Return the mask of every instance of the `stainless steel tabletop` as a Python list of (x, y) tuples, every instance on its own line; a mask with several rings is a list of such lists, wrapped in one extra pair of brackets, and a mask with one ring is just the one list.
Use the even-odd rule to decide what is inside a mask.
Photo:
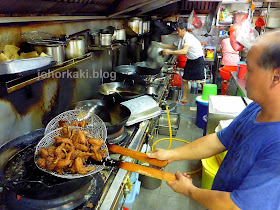
[(233, 80), (236, 84), (239, 90), (242, 91), (245, 96), (247, 96), (247, 92), (245, 88), (246, 86), (246, 80), (244, 79), (239, 79), (237, 76), (237, 72), (231, 72), (231, 73)]

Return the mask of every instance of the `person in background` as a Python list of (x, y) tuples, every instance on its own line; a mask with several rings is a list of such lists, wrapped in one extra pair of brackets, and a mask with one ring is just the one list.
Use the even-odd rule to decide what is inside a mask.
[[(206, 80), (206, 75), (204, 69), (204, 56), (201, 44), (197, 38), (193, 35), (187, 32), (187, 23), (179, 22), (177, 25), (177, 33), (179, 38), (179, 42), (170, 45), (166, 44), (164, 45), (170, 49), (163, 50), (163, 55), (186, 55), (187, 61), (184, 69), (183, 80), (183, 94), (182, 98), (180, 102), (182, 104), (187, 104), (187, 97), (189, 89), (188, 85), (188, 81), (194, 80), (199, 83), (203, 86)], [(177, 50), (169, 50), (176, 48), (177, 46)]]
[(182, 194), (198, 202), (208, 209), (229, 209), (233, 210), (238, 209), (247, 210), (260, 209), (271, 210), (280, 209), (280, 157), (279, 153), (280, 149), (280, 46), (280, 31), (274, 31), (261, 36), (251, 48), (248, 53), (247, 58), (247, 65), (248, 71), (245, 77), (246, 83), (247, 96), (254, 101), (246, 107), (240, 115), (236, 117), (230, 125), (221, 131), (202, 137), (187, 145), (171, 150), (166, 150), (158, 149), (146, 154), (151, 158), (156, 158), (160, 160), (168, 160), (168, 163), (179, 160), (204, 159), (228, 150), (226, 155), (216, 175), (212, 186), (212, 190), (201, 189), (193, 185), (192, 181), (184, 174), (176, 172), (177, 181), (166, 183), (176, 192)]
[[(227, 66), (225, 65), (233, 66), (237, 66), (238, 62), (240, 61), (239, 52), (234, 50), (231, 45), (229, 35), (228, 37), (222, 40), (221, 44), (221, 48), (222, 56), (221, 65)], [(229, 31), (228, 33), (230, 33)]]

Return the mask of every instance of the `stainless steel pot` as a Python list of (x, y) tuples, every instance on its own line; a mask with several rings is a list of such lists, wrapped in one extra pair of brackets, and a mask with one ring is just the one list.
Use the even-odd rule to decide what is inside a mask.
[(135, 17), (135, 18), (130, 19), (128, 24), (133, 31), (138, 34), (142, 34), (143, 32), (143, 23), (142, 19), (138, 18)]
[(150, 21), (144, 21), (143, 24), (143, 33), (148, 33), (150, 30)]
[(110, 46), (112, 43), (112, 34), (102, 34), (101, 32), (100, 37), (100, 45), (103, 46)]
[(91, 35), (92, 39), (92, 43), (96, 46), (99, 46), (100, 44), (100, 36), (98, 32), (93, 33)]
[(120, 29), (116, 30), (116, 40), (121, 41), (125, 41), (126, 39), (126, 30), (124, 29)]
[(139, 35), (143, 34), (143, 21), (141, 18), (139, 21)]
[(152, 40), (151, 44), (148, 49), (148, 52), (147, 52), (150, 59), (150, 60), (154, 60), (155, 61), (159, 64), (163, 65), (165, 61), (170, 57), (168, 56), (164, 56), (162, 53), (162, 52), (164, 49), (168, 49), (168, 48), (161, 44), (157, 42), (153, 41)]
[(53, 61), (56, 61), (58, 65), (59, 64), (63, 63), (65, 60), (65, 46), (63, 45), (33, 45), (34, 50), (36, 50), (39, 54), (43, 52), (47, 54), (48, 55), (53, 56)]
[(66, 47), (66, 59), (71, 59), (79, 57), (84, 56), (86, 52), (86, 42), (84, 38), (85, 37), (79, 37), (73, 40), (69, 41), (68, 45)]

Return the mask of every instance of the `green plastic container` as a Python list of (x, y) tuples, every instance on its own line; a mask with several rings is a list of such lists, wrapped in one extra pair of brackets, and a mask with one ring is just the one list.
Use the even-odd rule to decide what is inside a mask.
[(205, 84), (203, 87), (202, 95), (202, 99), (205, 101), (208, 101), (209, 99), (209, 95), (217, 95), (217, 85), (215, 84)]

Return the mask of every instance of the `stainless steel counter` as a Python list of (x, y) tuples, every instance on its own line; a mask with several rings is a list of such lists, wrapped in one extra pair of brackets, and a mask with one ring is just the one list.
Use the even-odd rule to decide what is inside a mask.
[[(220, 120), (224, 120), (233, 119), (240, 114), (247, 105), (244, 102), (241, 97), (237, 96), (230, 96), (218, 95), (214, 96), (210, 95), (209, 98), (208, 118), (207, 127), (207, 134), (215, 133), (215, 129), (218, 125)], [(230, 108), (230, 104), (234, 104), (234, 108)]]
[(237, 72), (231, 72), (231, 77), (232, 75), (230, 82), (229, 88), (228, 92), (229, 90), (229, 95), (231, 95), (246, 96), (247, 98), (247, 92), (245, 88), (246, 86), (246, 80), (244, 79), (238, 79), (237, 74)]

